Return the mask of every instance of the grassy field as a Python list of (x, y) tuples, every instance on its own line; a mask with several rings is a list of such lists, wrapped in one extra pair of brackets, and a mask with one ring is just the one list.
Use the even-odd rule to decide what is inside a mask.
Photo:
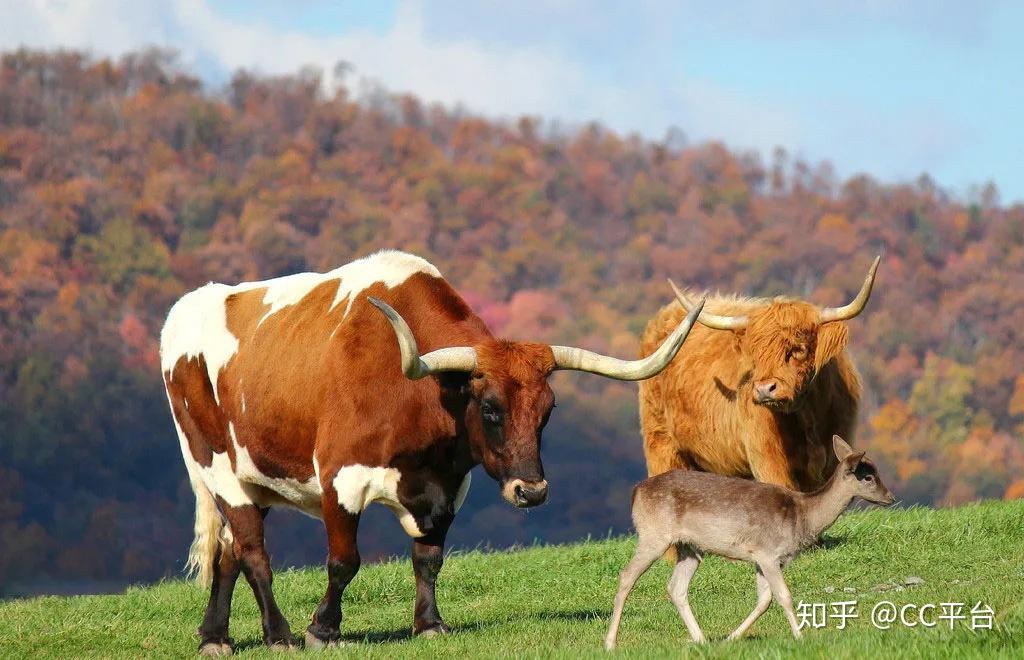
[[(796, 602), (821, 603), (857, 600), (859, 617), (839, 631), (834, 620), (823, 629), (807, 630), (803, 642), (793, 640), (780, 609), (775, 604), (753, 628), (751, 636), (738, 642), (720, 641), (750, 612), (755, 596), (752, 567), (714, 558), (705, 561), (690, 592), (693, 609), (711, 643), (692, 645), (664, 589), (670, 566), (661, 561), (641, 579), (626, 606), (617, 654), (630, 657), (677, 657), (682, 653), (699, 657), (860, 657), (889, 658), (1024, 657), (1024, 502), (986, 503), (949, 510), (912, 509), (872, 510), (845, 515), (826, 535), (824, 546), (805, 553), (785, 570)], [(409, 638), (414, 585), (408, 560), (365, 566), (345, 594), (343, 633), (352, 644), (326, 655), (358, 657), (599, 657), (619, 571), (632, 554), (634, 538), (618, 538), (563, 546), (540, 546), (507, 553), (470, 552), (449, 557), (438, 588), (441, 612), (456, 632), (440, 639)], [(195, 654), (197, 626), (206, 600), (206, 593), (193, 583), (171, 581), (111, 596), (38, 598), (0, 603), (0, 657), (191, 657)], [(967, 618), (950, 630), (947, 620), (934, 627), (877, 629), (868, 621), (872, 607), (885, 599), (899, 605), (964, 602)], [(274, 592), (299, 638), (325, 586), (323, 570), (295, 570), (277, 573)], [(238, 654), (255, 657), (271, 655), (261, 644), (258, 614), (250, 589), (240, 580), (231, 622)], [(972, 631), (970, 609), (979, 600), (995, 610), (994, 629)]]

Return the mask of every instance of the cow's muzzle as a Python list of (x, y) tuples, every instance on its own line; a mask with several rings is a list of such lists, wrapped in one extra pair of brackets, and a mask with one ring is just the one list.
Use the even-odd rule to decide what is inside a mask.
[(547, 497), (547, 480), (527, 481), (517, 478), (508, 480), (502, 486), (502, 497), (511, 504), (519, 508), (527, 508), (539, 505), (545, 502)]

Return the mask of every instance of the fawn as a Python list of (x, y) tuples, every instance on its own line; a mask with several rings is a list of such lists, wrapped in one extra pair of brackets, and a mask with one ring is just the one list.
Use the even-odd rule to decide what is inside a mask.
[(694, 641), (701, 642), (706, 640), (688, 604), (688, 588), (705, 552), (756, 564), (758, 600), (752, 612), (728, 638), (737, 639), (768, 609), (773, 596), (785, 612), (794, 636), (799, 639), (801, 635), (781, 569), (805, 548), (815, 543), (820, 534), (835, 522), (856, 496), (886, 507), (895, 501), (864, 452), (856, 452), (836, 434), (832, 444), (839, 463), (829, 481), (815, 492), (803, 493), (770, 484), (690, 470), (675, 470), (651, 477), (637, 485), (633, 492), (632, 518), (639, 537), (634, 557), (622, 571), (605, 645), (608, 650), (614, 649), (624, 603), (638, 578), (674, 543), (678, 550), (677, 563), (668, 584), (669, 594)]

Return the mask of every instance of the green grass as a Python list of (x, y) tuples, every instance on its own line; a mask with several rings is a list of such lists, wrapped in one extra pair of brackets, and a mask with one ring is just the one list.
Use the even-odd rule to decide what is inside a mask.
[[(883, 658), (1024, 657), (1024, 501), (937, 510), (918, 508), (867, 511), (847, 514), (827, 534), (824, 546), (802, 554), (784, 571), (796, 601), (823, 602), (857, 599), (860, 616), (844, 629), (808, 630), (802, 643), (793, 640), (777, 604), (751, 629), (751, 636), (738, 642), (721, 641), (750, 611), (755, 597), (753, 567), (716, 558), (706, 559), (691, 588), (692, 607), (711, 643), (692, 645), (664, 589), (671, 566), (660, 561), (641, 579), (626, 605), (617, 655), (632, 657), (678, 657), (681, 653), (701, 657), (866, 657)], [(619, 571), (631, 555), (635, 540), (631, 537), (561, 546), (539, 546), (513, 552), (469, 552), (448, 558), (437, 590), (441, 611), (455, 632), (440, 639), (410, 639), (414, 584), (408, 560), (364, 566), (345, 594), (343, 635), (354, 644), (326, 655), (357, 657), (599, 657)], [(129, 589), (122, 595), (83, 597), (45, 597), (0, 603), (0, 657), (191, 657), (195, 655), (197, 626), (207, 598), (203, 590), (191, 583), (172, 581)], [(988, 603), (995, 611), (995, 629), (975, 632), (963, 621), (951, 632), (946, 622), (934, 628), (876, 630), (866, 618), (880, 600), (919, 604), (951, 601)], [(298, 637), (326, 586), (323, 570), (292, 570), (277, 574), (274, 587), (279, 603)], [(261, 645), (258, 613), (250, 589), (240, 580), (230, 628), (241, 656), (264, 657), (272, 654)], [(913, 575), (925, 583), (900, 590), (883, 588)]]

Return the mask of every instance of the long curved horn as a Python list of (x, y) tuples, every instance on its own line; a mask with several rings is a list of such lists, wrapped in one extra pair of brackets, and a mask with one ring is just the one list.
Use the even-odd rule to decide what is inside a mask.
[[(724, 316), (705, 312), (699, 315), (698, 321), (703, 325), (712, 329), (727, 330), (736, 330), (744, 328), (749, 322), (748, 316)], [(685, 293), (680, 290), (673, 281), (669, 277), (668, 281), (677, 299), (684, 309), (688, 311), (694, 309), (694, 304)]]
[(680, 348), (701, 311), (705, 301), (701, 299), (658, 349), (646, 358), (631, 361), (614, 358), (575, 347), (559, 346), (551, 346), (556, 365), (554, 369), (584, 371), (620, 380), (631, 381), (643, 380), (656, 375), (666, 368)]
[(398, 342), (401, 354), (401, 364), (403, 373), (410, 379), (416, 380), (436, 372), (453, 371), (471, 372), (476, 368), (476, 351), (471, 347), (458, 347), (442, 348), (421, 356), (411, 330), (404, 320), (390, 305), (374, 297), (367, 297), (368, 301), (382, 311), (392, 326)]
[(878, 255), (875, 259), (870, 268), (863, 284), (859, 292), (852, 302), (842, 307), (823, 308), (819, 315), (819, 323), (846, 320), (855, 317), (863, 310), (870, 296), (878, 267), (882, 256)]

